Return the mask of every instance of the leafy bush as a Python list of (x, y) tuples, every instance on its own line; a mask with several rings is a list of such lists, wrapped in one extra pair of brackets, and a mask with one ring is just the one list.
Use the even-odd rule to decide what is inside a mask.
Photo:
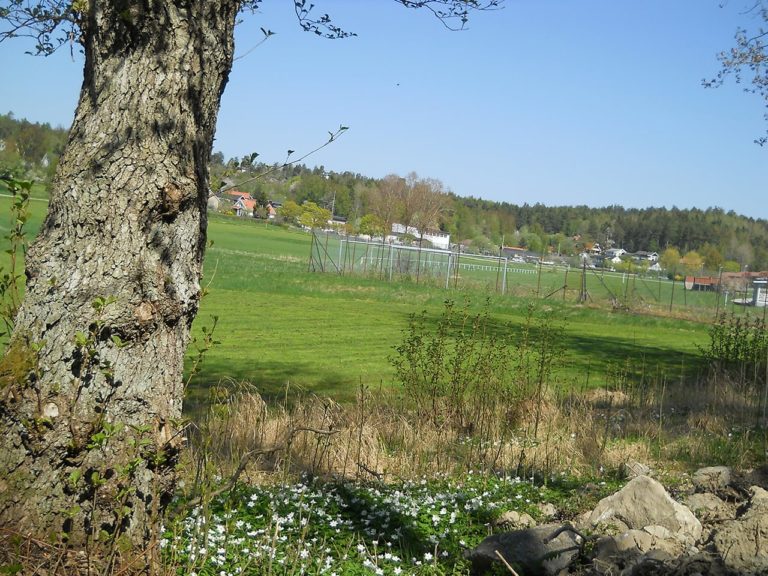
[(740, 384), (752, 388), (764, 383), (766, 364), (768, 357), (768, 332), (766, 332), (766, 324), (764, 318), (737, 316), (732, 313), (719, 316), (709, 331), (709, 345), (701, 350), (714, 369), (736, 378)]
[(527, 400), (536, 400), (540, 406), (559, 349), (555, 336), (556, 330), (550, 314), (539, 312), (535, 305), (529, 305), (527, 319), (522, 328), (498, 324), (490, 315), (488, 301), (480, 313), (472, 315), (468, 301), (459, 309), (453, 300), (446, 300), (441, 316), (433, 321), (425, 312), (412, 316), (394, 356), (390, 359), (405, 394), (412, 402), (421, 417), (437, 425), (445, 424), (474, 433), (515, 425), (521, 407)]

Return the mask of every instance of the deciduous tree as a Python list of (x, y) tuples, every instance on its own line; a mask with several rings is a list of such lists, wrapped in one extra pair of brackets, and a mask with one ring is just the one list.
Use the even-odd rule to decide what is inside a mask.
[[(749, 6), (747, 13), (754, 15), (760, 24), (751, 28), (741, 28), (736, 31), (734, 47), (723, 51), (717, 56), (722, 66), (715, 79), (704, 81), (704, 85), (708, 87), (720, 86), (726, 79), (733, 78), (736, 83), (745, 85), (746, 91), (756, 94), (764, 100), (768, 110), (768, 3), (764, 0), (754, 0)], [(768, 136), (761, 136), (754, 141), (762, 146), (768, 143)], [(768, 122), (768, 111), (764, 117)]]
[(316, 203), (309, 201), (305, 201), (301, 207), (302, 211), (298, 220), (301, 225), (310, 228), (322, 228), (326, 227), (328, 222), (332, 217), (330, 210), (320, 207)]
[(680, 252), (675, 248), (671, 247), (664, 250), (659, 259), (660, 264), (664, 270), (670, 273), (674, 273), (679, 268), (681, 259)]
[[(209, 192), (208, 166), (219, 104), (233, 61), (233, 32), (239, 11), (257, 6), (259, 0), (7, 0), (0, 5), (0, 37), (32, 36), (41, 52), (51, 52), (64, 42), (80, 43), (85, 54), (83, 82), (74, 121), (50, 191), (49, 213), (26, 259), (27, 289), (8, 350), (0, 366), (0, 525), (45, 539), (64, 537), (74, 546), (99, 538), (121, 538), (143, 547), (174, 487), (176, 457), (185, 437), (181, 422), (183, 360), (200, 297), (200, 275), (206, 239), (206, 204)], [(499, 0), (397, 0), (406, 7), (429, 9), (450, 27), (462, 28), (470, 10), (495, 7)], [(306, 0), (293, 0), (302, 28), (333, 39), (348, 35), (325, 16), (314, 19)]]

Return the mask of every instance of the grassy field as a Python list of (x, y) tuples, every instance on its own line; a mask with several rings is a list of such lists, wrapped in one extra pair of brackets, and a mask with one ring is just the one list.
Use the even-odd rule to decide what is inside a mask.
[[(188, 390), (189, 449), (184, 452), (179, 503), (202, 501), (187, 513), (165, 519), (163, 559), (175, 574), (266, 573), (436, 575), (470, 573), (462, 551), (482, 541), (503, 511), (515, 509), (543, 520), (538, 503), (556, 505), (561, 520), (574, 518), (619, 486), (627, 461), (647, 462), (662, 479), (705, 465), (724, 464), (741, 468), (765, 464), (768, 440), (754, 425), (756, 387), (738, 389), (729, 380), (689, 379), (705, 367), (698, 347), (707, 345), (714, 295), (673, 291), (672, 283), (607, 273), (586, 275), (590, 300), (579, 305), (580, 271), (519, 265), (508, 270), (505, 294), (499, 293), (499, 271), (467, 256), (455, 279), (420, 277), (419, 282), (379, 270), (362, 275), (310, 272), (311, 234), (247, 219), (211, 215), (203, 284), (208, 289), (194, 327), (187, 366), (190, 371), (206, 327), (215, 326), (216, 345), (206, 355)], [(460, 422), (441, 409), (427, 415), (389, 391), (396, 385), (390, 361), (412, 314), (425, 313), (427, 326), (438, 325), (447, 298), (490, 315), (489, 330), (508, 330), (517, 336), (527, 325), (553, 336), (559, 348), (548, 384), (566, 392), (606, 386), (612, 390), (578, 396), (538, 397), (534, 385), (522, 399), (504, 395), (486, 402), (484, 386), (466, 406), (480, 407)], [(223, 382), (235, 388), (240, 380), (255, 385), (205, 411), (208, 395)], [(30, 236), (39, 228), (47, 205), (40, 198), (31, 202)], [(337, 239), (330, 237), (322, 245), (343, 262), (359, 262), (359, 252), (346, 259)], [(310, 395), (281, 400), (288, 388), (330, 396), (340, 404)], [(239, 477), (243, 483), (208, 502), (208, 494), (226, 489), (223, 479)], [(10, 200), (0, 192), (0, 215), (9, 215)], [(13, 542), (21, 561), (10, 566), (25, 566), (27, 549)], [(0, 217), (0, 237), (10, 229), (9, 216)], [(8, 254), (1, 252), (0, 266), (8, 266)], [(527, 365), (528, 374), (538, 374), (536, 366)]]
[[(389, 361), (411, 314), (426, 310), (429, 316), (437, 318), (447, 297), (462, 302), (468, 297), (478, 312), (487, 297), (492, 313), (499, 323), (521, 326), (531, 301), (563, 322), (561, 338), (566, 353), (560, 358), (560, 380), (577, 387), (603, 385), (622, 372), (664, 374), (676, 378), (697, 368), (698, 346), (707, 343), (707, 325), (691, 321), (574, 304), (573, 298), (534, 299), (537, 274), (520, 274), (529, 284), (511, 284), (506, 296), (493, 293), (494, 283), (470, 282), (467, 273), (459, 289), (445, 289), (443, 282), (385, 281), (376, 275), (364, 277), (308, 272), (311, 236), (305, 232), (282, 229), (256, 222), (213, 216), (209, 234), (214, 243), (206, 257), (206, 281), (211, 283), (194, 328), (199, 339), (201, 326), (212, 326), (212, 316), (218, 316), (216, 339), (222, 342), (205, 357), (202, 371), (193, 380), (192, 395), (200, 399), (200, 391), (224, 378), (249, 381), (267, 396), (279, 394), (288, 385), (346, 400), (352, 398), (359, 386), (391, 386), (393, 374)], [(546, 275), (561, 275), (556, 272), (544, 272), (539, 286), (552, 284)]]
[[(537, 270), (535, 266), (518, 265), (508, 270), (506, 295), (497, 293), (499, 271), (460, 269), (460, 279), (446, 289), (444, 279), (415, 281), (395, 277), (390, 283), (382, 273), (363, 276), (312, 273), (308, 270), (311, 236), (306, 232), (281, 228), (256, 221), (214, 215), (210, 217), (209, 238), (212, 243), (206, 257), (203, 284), (209, 288), (192, 331), (199, 341), (203, 326), (212, 327), (217, 316), (215, 339), (220, 342), (205, 355), (201, 369), (191, 380), (190, 397), (197, 403), (204, 402), (207, 389), (225, 379), (251, 381), (265, 396), (279, 395), (289, 386), (344, 400), (351, 399), (361, 385), (371, 388), (393, 385), (393, 371), (388, 360), (407, 326), (409, 315), (426, 310), (429, 316), (438, 317), (446, 299), (469, 300), (476, 311), (488, 297), (491, 312), (499, 323), (519, 326), (525, 319), (529, 302), (535, 302), (563, 322), (559, 380), (580, 388), (608, 383), (624, 372), (649, 375), (661, 373), (676, 378), (697, 368), (699, 346), (707, 342), (707, 324), (679, 318), (654, 316), (648, 302), (613, 311), (595, 297), (585, 305), (576, 305), (581, 271), (554, 269)], [(617, 274), (588, 274), (588, 290), (596, 295), (607, 286), (615, 294), (654, 290), (663, 302), (672, 297), (671, 283), (635, 279)], [(711, 294), (684, 293), (679, 284), (673, 297), (687, 300), (674, 310), (695, 310), (696, 298), (714, 298)], [(46, 204), (36, 199), (31, 204), (30, 234), (39, 227)], [(9, 214), (9, 199), (0, 196), (0, 213)], [(570, 290), (542, 298), (567, 282)], [(336, 254), (339, 248), (332, 237), (328, 245), (328, 254)], [(700, 316), (710, 319), (714, 314), (711, 302)], [(190, 349), (190, 366), (196, 353), (194, 342)], [(9, 226), (0, 220), (0, 233)]]

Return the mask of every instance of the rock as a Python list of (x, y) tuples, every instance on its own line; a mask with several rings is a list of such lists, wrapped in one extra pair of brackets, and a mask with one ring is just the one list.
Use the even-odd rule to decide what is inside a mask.
[(712, 523), (721, 522), (727, 520), (732, 520), (736, 518), (736, 505), (724, 501), (714, 494), (708, 493), (696, 493), (687, 497), (685, 503), (702, 523)]
[(484, 540), (476, 547), (465, 554), (472, 564), (472, 574), (478, 576), (490, 571), (493, 566), (504, 566), (496, 554), (497, 550), (508, 563), (522, 574), (554, 576), (567, 569), (579, 554), (582, 539), (568, 527), (555, 524), (549, 524), (532, 528), (502, 533), (490, 536)]
[(716, 494), (725, 490), (731, 485), (732, 475), (731, 469), (725, 466), (716, 466), (698, 469), (693, 475), (692, 479), (694, 486), (696, 492), (708, 492)]
[(593, 566), (599, 574), (616, 574), (629, 567), (634, 567), (644, 563), (666, 561), (682, 556), (688, 551), (680, 539), (663, 526), (647, 526), (641, 530), (633, 529), (615, 536), (605, 536), (599, 539), (596, 546), (596, 554), (593, 560)]
[(672, 499), (660, 483), (646, 476), (640, 476), (630, 481), (622, 490), (601, 500), (589, 516), (589, 524), (593, 527), (603, 525), (614, 528), (614, 533), (624, 532), (631, 529), (642, 529), (648, 526), (662, 526), (682, 542), (692, 546), (702, 535), (702, 525), (688, 508)]
[(591, 511), (587, 511), (580, 514), (575, 518), (573, 519), (572, 524), (578, 529), (583, 531), (587, 530), (591, 530), (594, 526), (590, 523)]
[(768, 573), (768, 492), (764, 489), (754, 485), (751, 489), (751, 498), (743, 514), (736, 519), (723, 522), (716, 529), (712, 538), (712, 544), (728, 569), (739, 574), (761, 574)]
[(535, 526), (536, 522), (531, 516), (526, 513), (520, 513), (516, 511), (506, 511), (492, 524), (495, 526), (503, 526), (507, 529), (514, 529), (529, 528)]
[(559, 512), (557, 508), (553, 504), (549, 503), (540, 503), (536, 505), (542, 516), (547, 519), (552, 519), (558, 516)]
[(651, 469), (646, 465), (636, 461), (630, 461), (624, 464), (625, 471), (628, 478), (634, 478), (640, 476), (651, 476)]

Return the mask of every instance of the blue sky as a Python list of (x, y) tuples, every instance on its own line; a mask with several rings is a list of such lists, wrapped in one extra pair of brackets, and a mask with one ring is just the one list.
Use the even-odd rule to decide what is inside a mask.
[[(748, 1), (731, 0), (721, 7), (719, 0), (583, 0), (507, 0), (503, 10), (474, 15), (466, 32), (449, 32), (427, 12), (408, 10), (390, 0), (314, 0), (319, 14), (328, 12), (337, 24), (359, 35), (345, 40), (325, 40), (300, 31), (288, 0), (265, 0), (258, 14), (245, 13), (237, 34), (237, 53), (244, 54), (262, 38), (261, 26), (277, 33), (235, 63), (222, 103), (214, 149), (229, 157), (258, 152), (263, 162), (280, 162), (289, 148), (298, 155), (319, 146), (342, 123), (350, 129), (343, 137), (304, 162), (331, 170), (356, 172), (373, 177), (412, 172), (440, 180), (456, 194), (519, 204), (540, 202), (547, 205), (719, 207), (757, 218), (768, 218), (765, 180), (768, 151), (752, 142), (766, 132), (765, 103), (732, 83), (716, 90), (702, 88), (701, 80), (717, 74), (716, 52), (731, 47), (736, 27), (755, 25), (754, 16), (742, 13)], [(0, 44), (4, 72), (0, 111), (65, 127), (73, 117), (81, 79), (81, 60), (64, 49), (48, 59), (25, 56), (23, 41)]]

